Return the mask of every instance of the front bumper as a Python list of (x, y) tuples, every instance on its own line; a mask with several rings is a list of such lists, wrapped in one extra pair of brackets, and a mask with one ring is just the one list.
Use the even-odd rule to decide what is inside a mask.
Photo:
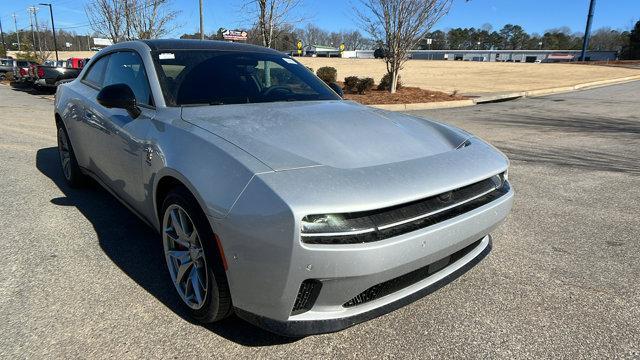
[[(251, 185), (245, 190), (246, 200), (241, 198), (227, 218), (221, 221), (211, 218), (213, 227), (220, 236), (228, 262), (228, 277), (233, 303), (240, 316), (272, 331), (292, 336), (336, 331), (391, 311), (440, 287), (463, 272), (481, 259), (490, 249), (490, 233), (506, 218), (512, 207), (514, 193), (512, 189), (494, 201), (445, 221), (415, 231), (372, 243), (341, 245), (320, 245), (302, 243), (299, 233), (301, 214), (292, 214), (286, 202)], [(350, 301), (374, 287), (440, 261), (480, 241), (478, 245), (463, 256), (435, 273), (422, 277), (416, 282), (379, 297), (349, 306)], [(322, 286), (311, 306), (300, 312), (295, 311), (295, 302), (301, 292), (301, 285), (308, 280), (320, 281)], [(285, 241), (294, 231), (294, 241)]]
[(396, 310), (413, 302), (437, 290), (458, 278), (481, 261), (492, 250), (492, 241), (491, 236), (487, 235), (479, 241), (477, 245), (461, 258), (419, 282), (394, 294), (387, 295), (395, 299), (382, 305), (354, 315), (335, 318), (316, 320), (300, 320), (278, 321), (236, 308), (236, 312), (239, 317), (264, 329), (284, 336), (299, 337), (317, 334), (335, 332), (375, 318)]

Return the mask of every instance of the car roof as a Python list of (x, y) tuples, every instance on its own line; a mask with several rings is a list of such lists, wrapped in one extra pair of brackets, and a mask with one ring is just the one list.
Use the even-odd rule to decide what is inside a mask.
[(174, 50), (216, 50), (258, 52), (283, 55), (284, 54), (278, 51), (260, 46), (223, 41), (207, 40), (175, 39), (157, 39), (155, 40), (139, 40), (147, 45), (150, 49), (155, 51)]

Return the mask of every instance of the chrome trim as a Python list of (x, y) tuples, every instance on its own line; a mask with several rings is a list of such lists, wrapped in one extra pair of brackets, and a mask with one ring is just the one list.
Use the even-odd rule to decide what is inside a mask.
[(378, 230), (382, 230), (386, 229), (407, 223), (431, 216), (436, 214), (453, 208), (464, 204), (471, 201), (488, 194), (496, 190), (498, 188), (494, 187), (494, 188), (470, 198), (435, 211), (418, 216), (408, 219), (403, 220), (398, 222), (378, 227)]
[(320, 237), (341, 236), (356, 235), (373, 232), (376, 231), (376, 228), (371, 228), (367, 229), (361, 230), (356, 230), (345, 232), (322, 233), (301, 233), (301, 236), (310, 237)]

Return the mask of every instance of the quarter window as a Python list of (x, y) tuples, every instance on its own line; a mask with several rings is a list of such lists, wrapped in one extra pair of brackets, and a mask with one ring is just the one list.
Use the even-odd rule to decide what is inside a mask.
[(88, 73), (84, 76), (83, 80), (94, 86), (101, 88), (103, 83), (105, 70), (107, 66), (109, 59), (109, 55), (100, 58), (97, 62), (95, 62), (88, 71)]

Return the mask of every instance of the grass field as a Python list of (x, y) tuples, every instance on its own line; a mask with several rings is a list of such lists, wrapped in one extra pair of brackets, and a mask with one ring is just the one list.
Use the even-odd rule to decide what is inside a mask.
[[(442, 61), (412, 60), (408, 62), (401, 74), (403, 83), (407, 85), (450, 93), (457, 91), (463, 94), (475, 94), (532, 90), (573, 85), (594, 81), (640, 75), (640, 70), (602, 66), (592, 66), (573, 64), (496, 63), (492, 62)], [(298, 58), (303, 64), (316, 70), (323, 66), (334, 66), (338, 71), (338, 79), (342, 80), (347, 76), (372, 77), (377, 83), (387, 70), (382, 60), (366, 59), (318, 58)]]

